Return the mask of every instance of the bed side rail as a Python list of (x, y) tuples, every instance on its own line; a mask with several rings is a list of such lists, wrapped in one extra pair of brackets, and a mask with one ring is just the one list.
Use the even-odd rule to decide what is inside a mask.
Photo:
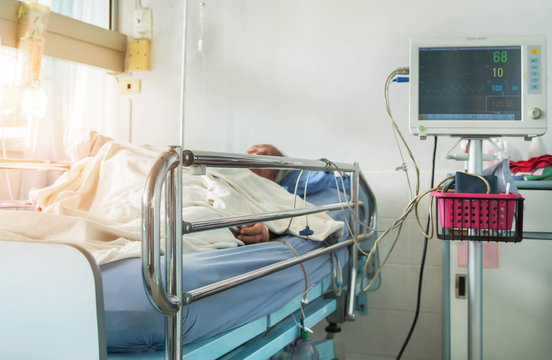
[[(257, 155), (237, 154), (182, 150), (178, 147), (170, 147), (156, 159), (147, 178), (142, 203), (142, 269), (144, 285), (149, 298), (155, 308), (166, 315), (165, 359), (179, 359), (182, 355), (182, 331), (181, 316), (182, 306), (204, 297), (220, 292), (289, 267), (318, 256), (323, 255), (349, 245), (351, 259), (346, 317), (350, 320), (354, 320), (354, 305), (358, 250), (355, 246), (350, 246), (355, 241), (363, 241), (372, 237), (375, 232), (375, 216), (376, 200), (368, 185), (359, 170), (358, 164), (334, 163), (324, 159), (316, 160)], [(353, 232), (349, 240), (290, 259), (286, 260), (225, 280), (184, 293), (182, 293), (182, 234), (219, 228), (292, 217), (317, 212), (339, 209), (343, 206), (350, 206), (352, 210), (351, 221)], [(196, 167), (206, 167), (259, 168), (339, 171), (352, 173), (351, 199), (349, 203), (333, 204), (303, 209), (298, 209), (238, 217), (228, 217), (191, 223), (183, 222), (181, 217), (182, 197), (182, 167), (177, 165)], [(166, 222), (166, 284), (163, 285), (160, 256), (161, 198), (163, 186), (165, 190)], [(358, 222), (359, 190), (361, 182), (369, 197), (369, 212), (366, 218), (371, 220), (367, 228), (360, 235)]]
[(355, 168), (354, 164), (340, 163), (332, 163), (325, 159), (315, 160), (274, 156), (227, 153), (185, 150), (182, 152), (183, 166), (187, 166), (202, 165), (216, 167), (247, 168), (285, 169), (322, 170), (326, 170), (331, 171), (335, 170), (334, 165), (345, 172), (353, 172)]
[[(181, 151), (179, 147), (169, 147), (156, 159), (147, 177), (142, 202), (142, 277), (147, 296), (154, 307), (165, 315), (165, 359), (182, 359), (182, 210), (182, 180)], [(166, 281), (163, 282), (161, 271), (161, 253), (160, 249), (161, 219), (161, 202), (163, 187), (165, 188), (165, 241)]]

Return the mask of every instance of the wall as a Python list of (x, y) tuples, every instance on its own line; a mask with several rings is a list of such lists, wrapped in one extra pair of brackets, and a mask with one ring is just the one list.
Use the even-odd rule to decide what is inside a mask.
[[(153, 8), (153, 37), (151, 53), (151, 71), (137, 71), (133, 73), (115, 74), (109, 74), (105, 76), (106, 91), (105, 95), (106, 107), (104, 115), (106, 135), (125, 141), (162, 147), (168, 145), (176, 145), (180, 143), (181, 58), (183, 1), (174, 0), (152, 1), (142, 0), (142, 6)], [(132, 13), (136, 2), (132, 0), (119, 0), (119, 31), (132, 36)], [(127, 78), (141, 79), (141, 92), (137, 94), (120, 94), (117, 80)]]
[[(379, 230), (400, 214), (408, 199), (404, 175), (394, 170), (401, 162), (383, 105), (383, 86), (388, 73), (399, 66), (408, 65), (409, 37), (547, 34), (548, 48), (552, 50), (551, 2), (530, 0), (522, 3), (496, 0), (451, 2), (439, 0), (411, 1), (248, 0), (218, 1), (206, 0), (203, 28), (203, 53), (196, 51), (200, 27), (198, 2), (189, 2), (186, 115), (184, 130), (184, 145), (188, 148), (242, 152), (254, 143), (273, 143), (290, 156), (310, 158), (326, 157), (336, 161), (358, 161), (379, 198)], [(177, 0), (152, 2), (154, 13), (153, 71), (131, 75), (142, 79), (143, 93), (133, 96), (121, 96), (114, 90), (107, 95), (114, 104), (110, 116), (114, 135), (125, 137), (131, 112), (133, 142), (163, 145), (179, 141), (179, 115), (181, 4)], [(410, 219), (384, 272), (382, 288), (370, 295), (368, 316), (345, 325), (344, 350), (348, 359), (390, 359), (396, 356), (408, 331), (413, 315), (422, 242), (414, 221)], [(431, 239), (425, 276), (420, 319), (404, 358), (413, 359), (440, 359), (440, 324), (440, 242)], [(422, 174), (422, 189), (429, 187), (432, 141), (420, 141), (407, 133), (408, 85), (394, 85), (390, 92), (392, 110), (418, 161)], [(447, 172), (460, 168), (462, 164), (444, 160), (441, 155), (452, 145), (452, 139), (440, 138), (437, 153), (437, 180)], [(518, 157), (526, 157), (527, 144), (518, 139), (507, 139)], [(548, 150), (552, 152), (552, 131), (543, 138)], [(382, 251), (390, 247), (388, 241), (382, 245)]]

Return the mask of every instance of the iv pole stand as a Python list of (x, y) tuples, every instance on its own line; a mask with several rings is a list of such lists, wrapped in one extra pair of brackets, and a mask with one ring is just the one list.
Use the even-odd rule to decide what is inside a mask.
[[(468, 244), (468, 360), (482, 360), (483, 356), (482, 345), (482, 337), (483, 333), (482, 328), (483, 307), (482, 278), (482, 242), (478, 241), (469, 241)], [(482, 138), (469, 138), (468, 163), (468, 172), (481, 175), (482, 171)]]

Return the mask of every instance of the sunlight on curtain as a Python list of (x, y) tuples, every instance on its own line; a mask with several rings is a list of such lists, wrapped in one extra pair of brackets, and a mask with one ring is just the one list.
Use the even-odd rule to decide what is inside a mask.
[[(44, 57), (41, 71), (41, 85), (48, 95), (46, 115), (40, 119), (31, 119), (28, 124), (26, 140), (25, 157), (31, 159), (68, 160), (65, 149), (76, 142), (89, 131), (94, 130), (102, 133), (104, 129), (103, 118), (104, 98), (105, 70), (57, 59)], [(106, 27), (108, 10), (105, 1), (89, 0), (74, 1), (70, 0), (53, 0), (50, 10), (97, 26)], [(49, 185), (59, 176), (59, 172), (51, 171), (47, 172), (35, 172), (24, 177), (20, 192), (20, 198), (27, 198), (27, 194), (30, 189), (43, 187)]]
[(17, 131), (13, 131), (14, 129), (21, 130), (20, 128), (22, 125), (15, 116), (17, 99), (15, 92), (13, 91), (14, 75), (16, 71), (16, 49), (5, 47), (0, 47), (0, 125), (2, 138), (17, 136)]

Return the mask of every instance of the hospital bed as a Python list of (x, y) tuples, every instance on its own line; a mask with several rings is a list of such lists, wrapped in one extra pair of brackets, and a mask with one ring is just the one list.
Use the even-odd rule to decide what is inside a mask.
[[(178, 147), (170, 147), (157, 158), (146, 181), (142, 209), (142, 258), (125, 259), (99, 267), (87, 252), (75, 245), (0, 240), (0, 338), (4, 344), (0, 349), (0, 358), (21, 359), (62, 359), (66, 358), (93, 359), (177, 359), (263, 359), (280, 354), (284, 348), (298, 337), (302, 303), (304, 326), (310, 327), (326, 318), (335, 329), (338, 323), (354, 319), (356, 310), (366, 311), (366, 295), (358, 293), (359, 273), (364, 261), (353, 241), (368, 249), (375, 233), (376, 201), (357, 164), (335, 164), (326, 160), (309, 160), (279, 157), (184, 151)], [(320, 206), (194, 222), (181, 219), (182, 165), (199, 174), (204, 173), (206, 167), (266, 168), (338, 171), (351, 173), (350, 199), (342, 203), (335, 188), (322, 190), (308, 197), (309, 201)], [(277, 241), (234, 248), (182, 254), (180, 234), (190, 233), (310, 214), (327, 210), (333, 218), (346, 220), (351, 225), (337, 241), (315, 242), (287, 235)], [(343, 291), (335, 285), (339, 267), (343, 273)], [(166, 228), (165, 250), (163, 255), (161, 228)], [(377, 265), (376, 255), (367, 276), (372, 276)]]

